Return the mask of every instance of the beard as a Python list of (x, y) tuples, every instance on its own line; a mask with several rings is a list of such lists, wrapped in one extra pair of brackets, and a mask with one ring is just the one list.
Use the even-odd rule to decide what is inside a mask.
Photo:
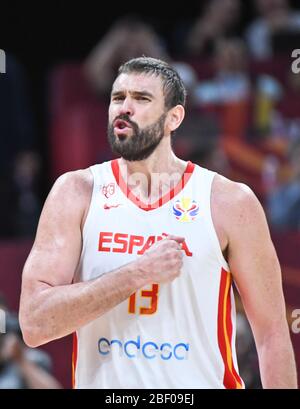
[(120, 115), (115, 119), (122, 119), (129, 123), (132, 128), (132, 135), (129, 137), (127, 136), (123, 139), (118, 138), (114, 133), (114, 127), (112, 123), (108, 124), (107, 134), (109, 143), (113, 152), (119, 155), (128, 161), (140, 161), (148, 158), (154, 151), (157, 147), (164, 136), (164, 124), (166, 115), (164, 112), (156, 122), (142, 129), (141, 130), (135, 122), (130, 121), (128, 115)]

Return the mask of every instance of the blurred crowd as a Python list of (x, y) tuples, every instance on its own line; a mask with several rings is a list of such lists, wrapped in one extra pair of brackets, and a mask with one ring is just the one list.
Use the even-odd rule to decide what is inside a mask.
[[(49, 177), (49, 187), (55, 177), (67, 170), (62, 165), (70, 164), (70, 168), (80, 168), (85, 154), (87, 161), (111, 159), (106, 139), (106, 112), (111, 86), (119, 65), (128, 59), (143, 55), (160, 58), (175, 66), (182, 77), (188, 90), (188, 103), (186, 117), (174, 140), (174, 150), (181, 157), (218, 172), (236, 181), (247, 183), (255, 192), (264, 206), (271, 229), (300, 231), (300, 73), (292, 72), (292, 52), (300, 43), (300, 10), (292, 8), (288, 0), (252, 0), (256, 15), (247, 25), (243, 25), (243, 5), (241, 0), (210, 0), (205, 3), (198, 15), (189, 21), (179, 19), (168, 40), (137, 15), (126, 15), (114, 22), (110, 29), (76, 66), (57, 67), (49, 78), (49, 92), (46, 97), (49, 152), (55, 152), (56, 167)], [(43, 161), (37, 142), (39, 135), (27, 80), (22, 64), (14, 55), (7, 55), (6, 75), (0, 75), (0, 101), (1, 171), (0, 175), (1, 207), (0, 239), (30, 237), (34, 236), (43, 200), (40, 189), (40, 175), (43, 170)], [(0, 356), (6, 355), (9, 359), (0, 360), (0, 386), (10, 381), (11, 373), (18, 373), (11, 381), (24, 385), (33, 382), (27, 377), (23, 362), (27, 362), (27, 354), (17, 334), (13, 331), (14, 340), (0, 338)], [(240, 319), (241, 352), (257, 369), (257, 362), (249, 360), (254, 347), (249, 337), (242, 336), (250, 330)], [(245, 367), (247, 384), (256, 388), (259, 384), (255, 370)], [(95, 136), (96, 143), (91, 150), (95, 156), (89, 156), (86, 147)], [(76, 157), (72, 141), (83, 147)], [(48, 379), (45, 372), (39, 379)], [(38, 364), (33, 371), (40, 371)]]
[[(174, 142), (174, 148), (179, 155), (215, 170), (235, 180), (245, 182), (251, 186), (265, 207), (271, 226), (277, 229), (300, 229), (299, 147), (300, 131), (300, 75), (291, 71), (292, 61), (291, 52), (300, 41), (300, 11), (291, 8), (288, 0), (252, 0), (256, 15), (246, 26), (242, 24), (242, 2), (238, 0), (210, 0), (205, 3), (198, 15), (188, 21), (178, 19), (178, 23), (168, 39), (157, 33), (152, 26), (137, 15), (126, 15), (115, 21), (110, 28), (80, 63), (80, 74), (68, 86), (78, 90), (76, 98), (76, 111), (68, 127), (64, 127), (65, 134), (74, 131), (86, 104), (86, 93), (97, 101), (108, 102), (110, 89), (118, 66), (123, 62), (133, 57), (144, 55), (165, 59), (175, 66), (183, 78), (188, 90), (188, 107), (186, 119)], [(30, 91), (24, 68), (15, 56), (7, 55), (7, 74), (0, 76), (0, 100), (1, 170), (0, 185), (2, 214), (7, 215), (0, 221), (0, 236), (4, 238), (21, 237), (33, 237), (44, 198), (40, 190), (40, 176), (44, 169), (38, 140), (41, 136), (38, 128)], [(48, 108), (48, 136), (51, 152), (51, 133), (57, 126), (55, 111), (64, 102), (63, 84), (54, 85), (45, 98)], [(99, 155), (95, 160), (111, 159), (103, 131), (106, 125), (99, 125)], [(71, 98), (66, 103), (63, 113), (64, 118), (70, 114)], [(97, 131), (96, 117), (87, 119), (88, 125)], [(79, 82), (86, 92), (83, 98)], [(54, 182), (49, 174), (49, 186)], [(56, 176), (65, 170), (57, 169)], [(72, 165), (76, 168), (76, 156)], [(52, 101), (53, 93), (58, 100)]]

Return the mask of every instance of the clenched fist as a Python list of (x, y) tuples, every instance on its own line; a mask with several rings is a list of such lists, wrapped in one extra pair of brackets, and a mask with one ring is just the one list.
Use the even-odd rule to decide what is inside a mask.
[(139, 269), (149, 283), (154, 283), (152, 282), (161, 283), (170, 282), (179, 276), (183, 262), (183, 253), (181, 249), (181, 243), (183, 243), (185, 239), (183, 237), (170, 235), (164, 239), (157, 242), (140, 257), (136, 262)]

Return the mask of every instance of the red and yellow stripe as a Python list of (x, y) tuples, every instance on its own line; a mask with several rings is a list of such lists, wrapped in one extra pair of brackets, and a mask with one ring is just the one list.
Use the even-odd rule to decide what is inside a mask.
[(243, 383), (234, 366), (232, 354), (232, 332), (231, 309), (231, 287), (232, 281), (230, 273), (223, 269), (221, 270), (221, 276), (218, 311), (218, 342), (225, 369), (223, 381), (225, 388), (230, 389), (239, 389), (243, 388)]

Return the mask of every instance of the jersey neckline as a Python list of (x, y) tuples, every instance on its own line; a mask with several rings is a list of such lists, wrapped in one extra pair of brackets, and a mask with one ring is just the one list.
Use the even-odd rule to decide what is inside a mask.
[(166, 203), (171, 200), (182, 191), (191, 177), (195, 168), (195, 164), (190, 161), (188, 161), (184, 172), (180, 180), (175, 187), (158, 199), (153, 203), (146, 204), (139, 199), (131, 190), (123, 178), (120, 171), (118, 158), (111, 161), (111, 166), (112, 172), (117, 183), (124, 195), (138, 207), (144, 211), (148, 211), (156, 209), (162, 206)]

